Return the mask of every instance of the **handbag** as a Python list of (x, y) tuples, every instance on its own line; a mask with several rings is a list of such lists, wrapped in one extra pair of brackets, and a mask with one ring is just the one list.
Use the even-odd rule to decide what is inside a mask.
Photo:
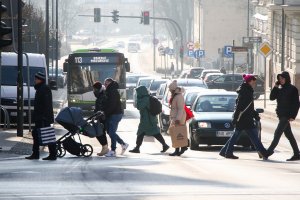
[(54, 128), (50, 126), (51, 127), (37, 128), (39, 139), (39, 145), (42, 146), (48, 145), (51, 144), (56, 143), (56, 139), (55, 132)]
[(254, 101), (250, 102), (250, 103), (244, 110), (239, 113), (237, 120), (238, 123), (240, 119), (243, 114), (250, 106), (253, 102)]

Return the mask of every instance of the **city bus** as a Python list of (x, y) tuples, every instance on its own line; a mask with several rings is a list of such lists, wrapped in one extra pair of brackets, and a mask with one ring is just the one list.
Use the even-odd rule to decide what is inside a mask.
[(125, 110), (126, 106), (126, 72), (130, 72), (130, 65), (127, 58), (125, 58), (123, 53), (120, 53), (112, 49), (81, 49), (76, 51), (69, 55), (64, 64), (64, 72), (67, 72), (67, 89), (68, 107), (79, 107), (85, 112), (90, 112), (94, 110), (95, 98), (93, 92), (93, 84), (95, 81), (99, 81), (103, 84), (105, 79), (110, 77), (117, 81), (119, 85), (119, 90), (121, 98), (122, 105)]

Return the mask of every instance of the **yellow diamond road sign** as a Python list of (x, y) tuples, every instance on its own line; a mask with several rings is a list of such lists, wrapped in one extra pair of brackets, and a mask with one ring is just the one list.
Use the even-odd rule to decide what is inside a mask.
[(259, 48), (259, 52), (266, 57), (267, 57), (271, 54), (273, 49), (272, 48), (268, 42), (266, 42), (262, 44)]

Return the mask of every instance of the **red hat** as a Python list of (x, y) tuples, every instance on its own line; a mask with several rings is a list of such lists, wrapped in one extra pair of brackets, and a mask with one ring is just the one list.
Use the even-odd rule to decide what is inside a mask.
[(244, 74), (243, 77), (244, 81), (247, 83), (253, 80), (256, 80), (256, 77), (254, 75), (250, 74)]

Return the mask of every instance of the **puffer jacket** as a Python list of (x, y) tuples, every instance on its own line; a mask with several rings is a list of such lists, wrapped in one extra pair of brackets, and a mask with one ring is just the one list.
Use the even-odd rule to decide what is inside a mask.
[[(238, 96), (236, 100), (236, 105), (235, 110), (233, 114), (233, 120), (232, 122), (235, 127), (239, 130), (243, 130), (255, 128), (254, 118), (258, 120), (259, 120), (259, 116), (257, 112), (254, 110), (254, 106), (253, 95), (254, 91), (252, 87), (247, 83), (243, 82), (239, 87), (237, 90)], [(239, 120), (238, 120), (240, 113), (246, 109), (247, 108), (247, 110), (242, 114)], [(248, 108), (247, 107), (250, 103), (251, 104)]]
[(177, 87), (175, 91), (175, 94), (172, 99), (172, 102), (170, 102), (171, 109), (170, 114), (170, 124), (175, 124), (175, 121), (178, 120), (179, 120), (181, 125), (185, 125), (186, 121), (186, 113), (184, 108), (185, 104), (183, 95), (184, 91), (184, 89), (179, 87)]
[(99, 111), (104, 111), (104, 108), (105, 104), (104, 106), (106, 99), (105, 91), (104, 89), (104, 85), (99, 92), (95, 93), (94, 94), (96, 98), (95, 105), (94, 113), (95, 111), (95, 113)]
[(288, 72), (283, 72), (277, 76), (277, 80), (278, 79), (280, 75), (286, 79), (286, 83), (280, 87), (273, 87), (273, 88), (270, 94), (270, 100), (277, 100), (277, 105), (276, 112), (279, 118), (281, 117), (285, 117), (289, 118), (296, 119), (299, 109), (299, 96), (298, 89), (294, 86), (291, 83), (291, 81), (290, 76)]
[(108, 85), (105, 92), (106, 98), (105, 103), (104, 112), (107, 117), (109, 117), (112, 115), (124, 114), (124, 111), (122, 107), (120, 96), (120, 94), (118, 90), (119, 88), (119, 86), (117, 82), (114, 81)]
[(138, 128), (137, 134), (143, 134), (151, 136), (155, 135), (160, 133), (160, 131), (158, 125), (158, 121), (157, 117), (152, 115), (149, 113), (150, 107), (150, 96), (148, 91), (146, 87), (145, 86), (141, 86), (137, 88), (136, 87), (137, 101), (137, 109), (139, 110), (140, 116), (140, 122)]

